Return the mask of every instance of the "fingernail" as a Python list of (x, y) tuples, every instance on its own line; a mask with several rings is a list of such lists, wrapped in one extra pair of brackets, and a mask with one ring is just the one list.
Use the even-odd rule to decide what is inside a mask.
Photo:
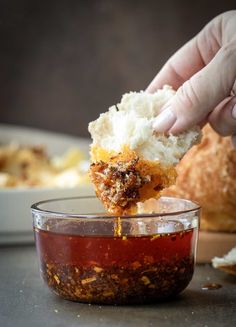
[(156, 132), (163, 133), (167, 132), (173, 125), (176, 120), (176, 116), (169, 106), (168, 107), (158, 115), (153, 124), (153, 128)]
[(235, 120), (236, 118), (236, 104), (235, 104), (232, 110), (232, 116)]
[(236, 151), (236, 135), (233, 135), (232, 138), (232, 142), (235, 149)]

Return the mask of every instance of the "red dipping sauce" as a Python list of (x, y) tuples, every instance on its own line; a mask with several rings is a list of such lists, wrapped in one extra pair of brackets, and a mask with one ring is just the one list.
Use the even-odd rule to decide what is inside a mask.
[(182, 223), (178, 217), (171, 217), (162, 218), (155, 216), (132, 218), (94, 218), (77, 220), (72, 218), (63, 220), (58, 217), (51, 217), (41, 220), (39, 216), (34, 228), (37, 251), (39, 259), (41, 274), (44, 280), (53, 292), (66, 299), (90, 303), (119, 304), (150, 303), (173, 297), (185, 289), (193, 276), (198, 225), (198, 216), (192, 213), (191, 222), (186, 222), (186, 213)]

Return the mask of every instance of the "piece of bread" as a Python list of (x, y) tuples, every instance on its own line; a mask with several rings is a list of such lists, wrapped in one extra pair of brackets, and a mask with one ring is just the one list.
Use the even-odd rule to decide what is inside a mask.
[(233, 148), (230, 137), (222, 137), (215, 132), (208, 124), (203, 128), (203, 135), (202, 142), (191, 149), (185, 156), (177, 167), (178, 177), (175, 185), (164, 191), (162, 194), (186, 198), (196, 201), (202, 206), (202, 214), (200, 226), (202, 230), (211, 231), (232, 232), (236, 232), (236, 150)]
[(175, 92), (170, 86), (166, 86), (152, 94), (144, 92), (131, 92), (123, 96), (120, 103), (110, 108), (108, 112), (101, 114), (99, 118), (89, 124), (89, 128), (93, 141), (91, 148), (91, 160), (90, 175), (95, 188), (96, 193), (103, 203), (108, 211), (117, 214), (123, 214), (130, 213), (136, 206), (136, 202), (142, 202), (152, 197), (158, 197), (162, 189), (174, 184), (177, 175), (174, 167), (193, 144), (198, 143), (200, 136), (200, 130), (197, 126), (188, 131), (177, 136), (171, 135), (167, 136), (155, 134), (153, 128), (153, 122), (155, 118), (159, 113), (164, 104), (174, 96)]
[(234, 247), (229, 253), (222, 258), (216, 257), (212, 259), (212, 264), (214, 268), (217, 268), (222, 270), (226, 272), (231, 274), (236, 275), (236, 247)]

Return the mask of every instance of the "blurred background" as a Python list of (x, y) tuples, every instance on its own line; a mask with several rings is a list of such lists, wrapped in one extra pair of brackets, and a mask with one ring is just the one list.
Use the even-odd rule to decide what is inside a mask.
[(63, 0), (59, 1), (17, 0), (0, 1), (0, 122), (34, 127), (76, 135), (88, 137), (87, 127), (88, 122), (96, 118), (100, 112), (106, 111), (109, 106), (118, 102), (122, 94), (128, 91), (144, 89), (171, 54), (192, 37), (212, 18), (222, 12), (235, 8), (235, 0), (218, 1), (214, 0), (180, 1), (168, 0), (164, 1), (152, 0), (141, 1), (135, 0), (100, 0), (95, 1)]

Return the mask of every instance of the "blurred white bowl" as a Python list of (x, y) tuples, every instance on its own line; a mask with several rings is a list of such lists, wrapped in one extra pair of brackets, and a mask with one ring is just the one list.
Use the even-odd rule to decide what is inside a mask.
[[(95, 194), (91, 185), (82, 185), (74, 188), (45, 188), (19, 189), (0, 189), (0, 244), (19, 243), (28, 243), (33, 241), (32, 222), (30, 207), (33, 203), (43, 200), (55, 198), (77, 196), (91, 195)], [(87, 139), (33, 129), (0, 124), (0, 144), (6, 144), (15, 141), (21, 144), (25, 144), (29, 145), (34, 144), (40, 144), (45, 145), (50, 156), (63, 154), (67, 150), (72, 147), (77, 147), (83, 151), (88, 157), (90, 140)]]

